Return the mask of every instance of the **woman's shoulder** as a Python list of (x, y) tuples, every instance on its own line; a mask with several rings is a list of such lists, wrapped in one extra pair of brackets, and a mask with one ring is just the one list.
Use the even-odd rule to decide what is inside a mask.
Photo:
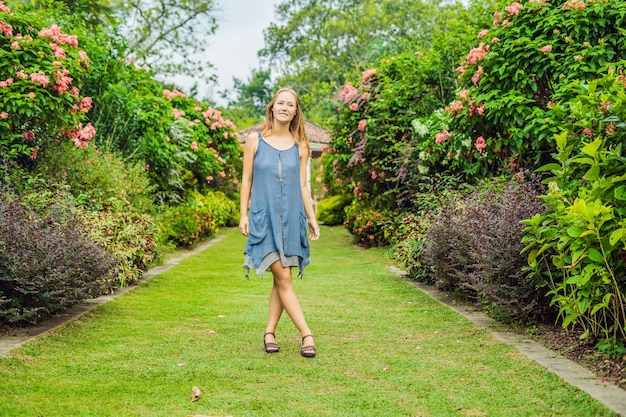
[(245, 141), (246, 145), (250, 144), (255, 146), (255, 148), (258, 144), (259, 140), (259, 135), (257, 130), (254, 130), (247, 135)]

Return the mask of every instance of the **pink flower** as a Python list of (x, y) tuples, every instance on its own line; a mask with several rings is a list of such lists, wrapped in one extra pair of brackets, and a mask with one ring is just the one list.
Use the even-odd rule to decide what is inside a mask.
[(167, 89), (163, 89), (163, 96), (169, 100), (171, 101), (173, 98), (178, 97), (187, 98), (187, 95), (175, 89), (171, 91)]
[(227, 133), (229, 132), (224, 132), (223, 134), (223, 138), (226, 139), (228, 139), (229, 134)]
[(444, 131), (435, 135), (435, 142), (436, 144), (440, 144), (444, 142), (444, 141), (452, 136), (451, 133), (446, 130), (444, 130)]
[(40, 148), (37, 144), (33, 150), (30, 155), (30, 159), (35, 160), (37, 157), (38, 152)]
[(446, 107), (446, 109), (450, 114), (455, 115), (462, 111), (464, 107), (462, 103), (459, 101), (455, 101), (448, 107)]
[(351, 83), (348, 83), (343, 89), (340, 95), (341, 99), (344, 103), (347, 103), (353, 100), (356, 96), (358, 92), (358, 90), (354, 87), (353, 87)]
[(580, 55), (575, 55), (574, 58), (574, 60), (581, 60), (584, 58)]
[(180, 117), (185, 115), (185, 112), (181, 110), (179, 110), (175, 108), (173, 108), (172, 111), (173, 114), (176, 119), (180, 119)]
[(194, 151), (196, 151), (198, 149), (198, 145), (195, 141), (191, 143), (190, 148)]
[(23, 71), (25, 70), (18, 70), (20, 71), (16, 71), (16, 77), (22, 79), (27, 79), (28, 77), (28, 75)]
[(223, 171), (222, 170), (219, 174), (220, 177), (225, 177), (226, 175), (227, 174)]
[(38, 71), (38, 72), (30, 74), (31, 81), (35, 84), (40, 84), (44, 87), (46, 87), (50, 82), (49, 78), (41, 71)]
[(92, 98), (90, 97), (84, 97), (79, 103), (80, 111), (85, 113), (89, 111), (92, 107)]
[(491, 43), (494, 44), (498, 43), (500, 41), (499, 38), (495, 37), (493, 39), (492, 37)]
[(585, 5), (584, 1), (573, 0), (565, 3), (562, 7), (563, 10), (567, 10), (576, 9), (581, 10), (585, 8)]
[(358, 130), (363, 132), (364, 131), (365, 131), (367, 125), (367, 121), (364, 119), (360, 121), (358, 125)]
[(357, 103), (355, 102), (354, 102), (350, 104), (349, 109), (352, 111), (357, 111), (359, 107)]
[(483, 68), (480, 66), (478, 66), (478, 70), (477, 71), (472, 77), (472, 81), (475, 87), (476, 86), (477, 88), (477, 85), (480, 79), (484, 72), (483, 73)]
[(466, 71), (466, 67), (464, 66), (460, 66), (458, 67), (454, 70), (460, 74), (464, 73)]
[(85, 148), (90, 140), (96, 133), (95, 128), (89, 122), (83, 129), (82, 122), (77, 129), (73, 129), (66, 132), (65, 136), (73, 141), (77, 147)]
[(370, 69), (369, 69), (363, 72), (362, 73), (362, 77), (363, 81), (366, 81), (376, 74), (377, 70), (374, 68)]
[(0, 1), (0, 12), (10, 13), (10, 9), (5, 5), (3, 1)]
[(316, 183), (320, 183), (322, 182), (322, 178), (318, 176), (317, 178), (316, 176)]
[(479, 39), (480, 39), (487, 35), (489, 31), (488, 29), (483, 29), (485, 30), (480, 31), (477, 36), (478, 38)]
[(487, 147), (485, 139), (481, 136), (476, 139), (475, 144), (476, 149), (482, 154), (485, 148)]
[(26, 96), (30, 99), (34, 99), (35, 97), (35, 93), (33, 92), (30, 93)]
[(588, 128), (584, 128), (586, 129), (583, 129), (583, 134), (584, 134), (591, 138), (593, 134), (592, 130)]
[(3, 36), (8, 37), (12, 36), (13, 32), (13, 30), (12, 26), (4, 22), (0, 21), (0, 31), (5, 35)]
[(0, 114), (0, 119), (4, 119), (8, 118), (8, 114), (7, 112), (3, 112), (1, 113)]
[(27, 140), (31, 141), (35, 139), (35, 135), (33, 131), (29, 130), (30, 131), (26, 131), (23, 133), (23, 137), (26, 141)]
[(207, 183), (211, 183), (209, 182), (213, 181), (214, 178), (211, 176), (207, 176), (206, 179)]
[(8, 85), (6, 81), (0, 81), (0, 88), (6, 88)]
[(14, 50), (19, 50), (20, 48), (20, 46), (18, 42), (17, 41), (13, 41), (11, 44), (11, 49)]
[(469, 64), (476, 64), (476, 63), (484, 58), (484, 56), (488, 49), (488, 46), (483, 44), (484, 43), (480, 43), (480, 45), (476, 48), (471, 49), (469, 54), (466, 59)]
[(365, 101), (369, 100), (370, 96), (370, 93), (366, 92), (364, 92), (361, 96), (361, 100), (364, 101)]
[(498, 26), (500, 24), (503, 13), (501, 12), (494, 12), (494, 17), (493, 24), (494, 26)]
[(552, 45), (547, 45), (539, 49), (542, 53), (546, 53), (546, 54), (551, 52), (552, 50)]
[(470, 93), (470, 90), (463, 90), (459, 92), (459, 96), (464, 100), (468, 100), (467, 99)]
[(513, 3), (505, 8), (505, 9), (509, 14), (513, 15), (517, 15), (519, 12), (519, 10), (523, 9), (523, 5), (517, 2), (515, 2)]

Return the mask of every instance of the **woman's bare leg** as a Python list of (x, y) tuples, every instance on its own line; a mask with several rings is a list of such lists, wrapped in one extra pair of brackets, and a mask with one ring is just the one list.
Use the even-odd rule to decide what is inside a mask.
[[(274, 277), (274, 287), (282, 306), (300, 332), (302, 337), (312, 334), (306, 322), (301, 308), (293, 287), (291, 268), (282, 266), (281, 261), (276, 261), (269, 267)], [(312, 337), (307, 337), (305, 341), (306, 346), (314, 346), (314, 341)]]
[[(269, 314), (267, 326), (265, 332), (268, 333), (275, 333), (276, 327), (279, 321), (283, 311), (283, 305), (282, 305), (275, 282), (270, 295)], [(267, 334), (265, 338), (266, 342), (276, 342), (274, 335)]]

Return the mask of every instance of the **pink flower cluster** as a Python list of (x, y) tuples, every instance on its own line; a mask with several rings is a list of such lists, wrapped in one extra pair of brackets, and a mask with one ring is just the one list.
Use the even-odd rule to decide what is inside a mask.
[(529, 3), (546, 3), (550, 0), (529, 0)]
[(463, 90), (459, 92), (459, 97), (464, 100), (467, 100), (470, 93), (470, 90)]
[(69, 75), (69, 70), (65, 69), (53, 74), (57, 81), (52, 87), (53, 90), (58, 92), (62, 94), (63, 93), (69, 90), (69, 87), (73, 80)]
[(476, 73), (471, 78), (474, 85), (475, 86), (477, 87), (477, 85), (480, 79), (484, 73), (482, 66), (478, 66), (478, 69)]
[(364, 119), (360, 121), (358, 125), (358, 130), (362, 132), (365, 131), (367, 125), (367, 121)]
[(92, 107), (92, 98), (90, 97), (85, 97), (79, 101), (79, 103), (73, 106), (72, 113), (75, 113), (79, 111), (83, 113), (87, 113)]
[(440, 144), (444, 142), (451, 137), (452, 137), (452, 134), (446, 130), (444, 130), (444, 131), (435, 135), (435, 142), (436, 144)]
[(518, 2), (513, 2), (512, 4), (504, 8), (510, 15), (517, 15), (522, 8), (523, 10), (523, 5)]
[(60, 47), (55, 43), (50, 43), (50, 48), (53, 50), (55, 57), (62, 58), (66, 58), (66, 51)]
[(41, 71), (38, 71), (38, 72), (30, 74), (31, 81), (35, 84), (39, 84), (45, 87), (50, 83), (50, 79)]
[(473, 48), (470, 52), (466, 59), (466, 61), (470, 64), (475, 64), (479, 61), (483, 59), (489, 48), (489, 46), (485, 45), (481, 42), (479, 46), (477, 48)]
[(480, 116), (483, 116), (485, 111), (485, 107), (484, 104), (482, 104), (478, 106), (474, 103), (473, 102), (470, 106), (469, 111), (469, 116), (476, 114)]
[(11, 86), (13, 83), (13, 78), (9, 78), (3, 81), (0, 81), (0, 88), (6, 88), (7, 86)]
[(176, 119), (178, 120), (179, 119), (186, 114), (184, 111), (174, 108), (173, 107), (172, 112), (175, 118)]
[(563, 4), (562, 9), (565, 10), (569, 10), (576, 9), (581, 10), (585, 8), (585, 4), (584, 1), (574, 0), (570, 1), (567, 1), (567, 2)]
[(174, 97), (179, 97), (185, 98), (189, 97), (185, 94), (181, 92), (176, 89), (172, 90), (164, 89), (163, 92), (163, 96), (167, 99), (171, 101)]
[(462, 111), (464, 107), (462, 103), (459, 101), (455, 101), (448, 107), (446, 107), (446, 112), (447, 110), (450, 114), (455, 115)]
[(10, 13), (10, 9), (5, 5), (3, 1), (0, 1), (0, 12)]
[(553, 47), (551, 46), (553, 45), (547, 45), (541, 48), (540, 49), (541, 52), (547, 54), (551, 52)]
[(81, 123), (77, 129), (73, 129), (66, 132), (64, 135), (73, 141), (77, 147), (84, 148), (86, 147), (90, 139), (94, 136), (96, 132), (94, 127), (89, 122), (84, 128)]
[(374, 68), (372, 68), (362, 72), (362, 80), (365, 81), (369, 80), (372, 76), (376, 74), (377, 70)]
[(483, 29), (485, 30), (480, 31), (477, 36), (478, 38), (479, 39), (480, 39), (487, 35), (489, 31), (488, 29)]
[(78, 40), (76, 35), (71, 35), (63, 34), (60, 29), (57, 25), (53, 25), (49, 28), (44, 28), (39, 31), (38, 36), (40, 37), (49, 38), (57, 44), (63, 45), (67, 45), (75, 47), (79, 46), (78, 45)]
[(226, 127), (234, 130), (236, 127), (232, 121), (223, 119), (221, 111), (212, 108), (208, 108), (202, 115), (205, 119), (205, 123), (210, 126), (210, 130), (216, 130), (217, 128), (221, 128)]
[(358, 103), (354, 102), (350, 104), (349, 109), (352, 111), (357, 111), (359, 107)]
[(348, 83), (343, 89), (340, 95), (341, 99), (344, 103), (347, 103), (351, 101), (357, 96), (358, 92), (358, 90), (350, 83)]
[(13, 32), (13, 30), (12, 26), (2, 21), (0, 21), (0, 31), (7, 37), (12, 36)]
[(7, 112), (3, 112), (1, 113), (0, 114), (0, 119), (6, 119), (8, 118), (8, 114)]
[(484, 150), (487, 146), (485, 139), (484, 140), (483, 136), (481, 136), (477, 138), (474, 145), (475, 145), (476, 149), (482, 154)]

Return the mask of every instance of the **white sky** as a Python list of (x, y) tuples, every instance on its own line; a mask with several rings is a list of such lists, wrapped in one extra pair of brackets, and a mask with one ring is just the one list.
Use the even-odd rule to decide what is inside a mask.
[[(264, 47), (263, 31), (273, 21), (275, 5), (279, 4), (281, 0), (218, 0), (218, 29), (209, 39), (209, 46), (206, 53), (206, 58), (215, 66), (213, 70), (218, 76), (217, 86), (211, 87), (200, 85), (198, 90), (200, 98), (210, 98), (220, 105), (227, 105), (225, 101), (220, 98), (218, 92), (233, 88), (232, 78), (236, 77), (248, 82), (252, 70), (258, 67), (257, 52)], [(177, 79), (175, 80), (181, 87), (189, 89), (195, 82), (191, 79)]]

